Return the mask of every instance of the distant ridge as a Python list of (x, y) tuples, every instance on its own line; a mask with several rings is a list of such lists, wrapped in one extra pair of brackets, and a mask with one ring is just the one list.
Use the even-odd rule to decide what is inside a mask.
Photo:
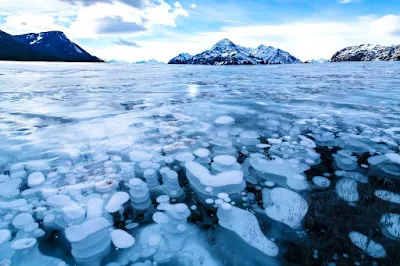
[(400, 45), (385, 46), (370, 44), (364, 44), (360, 45), (347, 47), (341, 50), (334, 54), (330, 61), (333, 62), (337, 62), (360, 61), (400, 61)]
[(317, 59), (313, 59), (305, 61), (304, 63), (309, 64), (315, 64), (328, 63), (329, 61), (329, 60), (321, 58)]
[(215, 44), (212, 48), (194, 56), (184, 53), (172, 58), (169, 62), (169, 64), (187, 64), (210, 65), (247, 65), (270, 64), (287, 64), (302, 63), (301, 61), (287, 52), (270, 46), (261, 45), (255, 49), (243, 47), (235, 44), (230, 40), (225, 38)]
[(13, 36), (2, 31), (0, 31), (0, 60), (29, 61), (51, 61), (74, 62), (104, 62), (100, 59), (91, 55), (79, 46), (68, 39), (65, 34), (59, 31), (53, 31), (38, 33), (39, 34), (33, 33)]

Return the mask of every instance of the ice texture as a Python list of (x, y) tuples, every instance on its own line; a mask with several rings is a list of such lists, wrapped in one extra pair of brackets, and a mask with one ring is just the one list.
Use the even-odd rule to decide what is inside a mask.
[(189, 265), (204, 266), (241, 265), (245, 266), (302, 264), (335, 265), (396, 265), (400, 259), (396, 248), (399, 242), (400, 135), (398, 75), (400, 67), (390, 62), (335, 64), (270, 65), (262, 67), (148, 66), (100, 64), (28, 63), (1, 62), (0, 70), (0, 265)]

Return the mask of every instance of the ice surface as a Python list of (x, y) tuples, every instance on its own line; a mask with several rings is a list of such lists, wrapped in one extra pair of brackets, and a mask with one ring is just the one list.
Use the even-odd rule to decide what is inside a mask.
[[(25, 63), (1, 62), (0, 70), (0, 263), (19, 264), (36, 257), (41, 265), (57, 265), (63, 261), (69, 265), (134, 265), (140, 263), (151, 265), (293, 265), (302, 264), (373, 265), (381, 244), (387, 255), (379, 258), (379, 265), (395, 265), (399, 259), (396, 246), (400, 238), (398, 216), (400, 177), (399, 149), (400, 137), (399, 107), (400, 95), (396, 83), (400, 67), (392, 63), (365, 64), (277, 65), (260, 67), (146, 66), (101, 64)], [(217, 212), (231, 203), (240, 212), (253, 217), (246, 222), (236, 219), (233, 231), (219, 224)], [(123, 230), (136, 239), (136, 243), (125, 249), (116, 248), (125, 237), (111, 239), (113, 230)], [(280, 252), (274, 258), (268, 255), (261, 236), (267, 236)], [(34, 239), (35, 244), (30, 248), (15, 250), (10, 246), (20, 239)], [(361, 232), (353, 235), (354, 245), (348, 232)]]

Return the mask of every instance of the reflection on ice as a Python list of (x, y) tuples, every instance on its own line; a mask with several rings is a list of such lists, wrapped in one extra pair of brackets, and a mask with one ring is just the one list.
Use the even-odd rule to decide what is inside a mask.
[[(0, 129), (0, 265), (175, 265), (368, 265), (372, 264), (393, 265), (400, 260), (398, 250), (400, 238), (400, 120), (400, 93), (395, 85), (397, 64), (369, 64), (367, 69), (361, 64), (328, 64), (322, 67), (302, 65), (275, 67), (220, 68), (197, 66), (169, 66), (145, 67), (98, 64), (22, 64), (0, 63)], [(90, 73), (91, 79), (83, 78)]]

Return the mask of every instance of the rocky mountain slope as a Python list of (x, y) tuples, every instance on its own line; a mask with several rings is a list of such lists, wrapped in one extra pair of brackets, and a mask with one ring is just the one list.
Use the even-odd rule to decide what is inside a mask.
[(331, 62), (358, 61), (395, 61), (400, 60), (400, 45), (385, 46), (369, 44), (364, 44), (360, 45), (347, 47), (335, 53), (331, 59)]
[(79, 62), (102, 62), (102, 60), (90, 54), (67, 38), (64, 33), (57, 31), (44, 32), (36, 34), (34, 33), (13, 36), (2, 31), (0, 31), (0, 60), (32, 61), (56, 61)]
[(189, 54), (181, 54), (169, 61), (169, 64), (190, 64), (213, 65), (246, 65), (269, 64), (283, 64), (302, 63), (301, 61), (285, 51), (269, 46), (261, 45), (255, 49), (243, 47), (235, 44), (231, 41), (227, 39), (223, 39), (213, 46), (212, 48), (194, 56), (190, 56)]
[(193, 57), (193, 56), (187, 53), (182, 53), (177, 56), (171, 59), (168, 63), (169, 64), (186, 64), (187, 61)]
[(54, 61), (58, 59), (56, 58), (41, 54), (14, 39), (14, 37), (0, 30), (0, 60), (26, 61)]

